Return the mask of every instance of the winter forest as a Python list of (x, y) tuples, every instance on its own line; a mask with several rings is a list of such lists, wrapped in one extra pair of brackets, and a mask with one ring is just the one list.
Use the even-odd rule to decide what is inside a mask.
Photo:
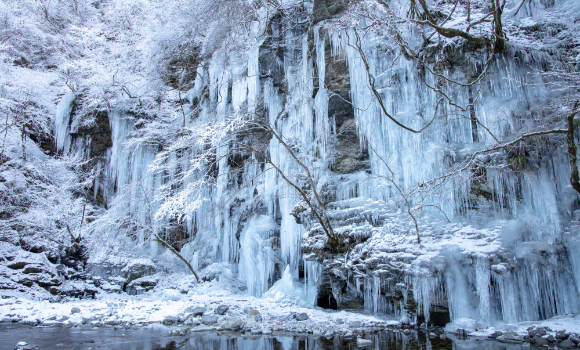
[[(97, 338), (120, 332), (167, 334), (193, 349), (342, 349), (346, 345), (379, 349), (521, 349), (546, 345), (559, 348), (580, 347), (580, 234), (580, 0), (0, 0), (0, 335), (12, 334), (6, 349), (42, 349), (42, 339), (24, 339), (30, 326), (54, 329), (52, 334), (92, 329)], [(161, 349), (117, 344), (102, 348)]]

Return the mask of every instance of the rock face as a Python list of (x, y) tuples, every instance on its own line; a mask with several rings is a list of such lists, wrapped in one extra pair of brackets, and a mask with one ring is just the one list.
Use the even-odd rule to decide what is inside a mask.
[(348, 9), (344, 0), (314, 0), (313, 16), (314, 24), (324, 20), (329, 19), (338, 14)]

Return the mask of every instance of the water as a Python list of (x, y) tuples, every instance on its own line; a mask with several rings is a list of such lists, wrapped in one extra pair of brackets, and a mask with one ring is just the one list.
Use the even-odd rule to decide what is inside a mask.
[(373, 340), (374, 346), (357, 347), (356, 338), (351, 339), (315, 337), (311, 335), (278, 334), (271, 336), (244, 336), (238, 333), (195, 333), (185, 336), (168, 336), (168, 328), (160, 326), (135, 329), (115, 330), (111, 328), (103, 328), (96, 330), (89, 328), (40, 328), (17, 324), (1, 324), (0, 329), (0, 350), (13, 350), (17, 342), (24, 341), (43, 350), (101, 349), (154, 350), (170, 349), (223, 350), (248, 350), (252, 349), (269, 350), (295, 350), (326, 349), (330, 350), (357, 349), (381, 349), (406, 350), (417, 349), (448, 350), (473, 349), (508, 350), (529, 349), (529, 346), (517, 345), (508, 345), (485, 339), (471, 339), (465, 340), (428, 338), (425, 333), (413, 332), (407, 335), (401, 332), (386, 332), (363, 335), (365, 339)]

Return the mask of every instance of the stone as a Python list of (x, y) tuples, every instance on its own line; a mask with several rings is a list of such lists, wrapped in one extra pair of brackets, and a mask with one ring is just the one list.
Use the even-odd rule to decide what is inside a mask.
[(336, 323), (339, 324), (344, 324), (344, 323), (343, 319), (339, 319), (341, 318), (337, 319), (336, 318)]
[(256, 322), (261, 322), (262, 320), (262, 316), (258, 314), (258, 316), (257, 314), (254, 318)]
[(434, 333), (429, 333), (429, 337), (432, 338), (436, 338), (437, 335)]
[(562, 341), (558, 344), (559, 349), (560, 348), (572, 348), (576, 346), (577, 345), (573, 342), (567, 339)]
[(328, 339), (335, 337), (334, 336), (334, 332), (330, 330), (328, 331), (324, 334), (324, 337)]
[(266, 335), (270, 335), (272, 334), (272, 330), (269, 328), (263, 328), (262, 330), (262, 334)]
[(202, 316), (201, 321), (203, 324), (208, 325), (213, 325), (217, 323), (219, 318), (217, 317), (219, 316)]
[(533, 337), (534, 344), (535, 344), (539, 346), (548, 345), (550, 342), (545, 338), (541, 337), (537, 335)]
[(549, 335), (544, 339), (546, 339), (550, 342), (552, 342), (552, 343), (556, 341), (556, 339), (553, 335)]
[(215, 329), (206, 325), (200, 325), (191, 329), (191, 332), (205, 332), (214, 330)]
[(106, 321), (106, 323), (105, 324), (110, 326), (114, 326), (119, 325), (122, 323), (121, 320), (114, 319), (116, 320), (110, 320)]
[(152, 260), (148, 259), (137, 259), (132, 261), (121, 270), (122, 277), (126, 279), (126, 283), (130, 283), (134, 280), (141, 278), (145, 276), (151, 275), (157, 272), (157, 268), (155, 264)]
[(491, 338), (495, 339), (503, 335), (504, 334), (500, 331), (496, 331), (490, 335), (489, 338)]
[(172, 325), (177, 322), (177, 318), (173, 316), (168, 316), (166, 317), (165, 317), (162, 323), (164, 324), (162, 325), (168, 325), (166, 326)]
[(520, 343), (524, 341), (524, 339), (515, 333), (513, 332), (506, 332), (501, 336), (495, 339), (498, 341), (505, 343)]
[(203, 307), (195, 307), (193, 308), (189, 307), (183, 312), (193, 314), (193, 316), (201, 316), (206, 312), (207, 308)]
[(262, 330), (259, 328), (255, 328), (251, 330), (251, 334), (262, 334)]
[(71, 314), (73, 314), (80, 313), (81, 311), (79, 307), (73, 307), (71, 310)]
[(368, 346), (373, 345), (373, 341), (365, 339), (358, 337), (357, 338), (357, 346), (360, 347)]
[(564, 331), (559, 331), (557, 332), (556, 333), (556, 339), (563, 340), (567, 338), (566, 332)]
[(545, 327), (541, 327), (530, 329), (531, 327), (527, 329), (528, 331), (528, 335), (532, 338), (535, 336), (539, 336), (541, 337), (546, 335), (548, 329)]
[(259, 311), (254, 309), (254, 311), (253, 309), (250, 313), (250, 315), (254, 316), (260, 314), (260, 313)]
[(214, 311), (215, 313), (219, 315), (223, 315), (229, 310), (229, 306), (227, 305), (219, 305)]
[(348, 326), (352, 328), (356, 328), (361, 327), (361, 323), (358, 321), (353, 321), (349, 322)]
[(250, 307), (245, 307), (242, 311), (244, 312), (242, 313), (249, 314), (251, 313), (253, 309)]
[(197, 326), (201, 324), (201, 321), (197, 318), (189, 318), (185, 320), (184, 324), (187, 326)]
[(572, 334), (567, 338), (571, 341), (576, 344), (579, 344), (580, 342), (580, 336), (577, 334)]
[(220, 324), (220, 328), (224, 329), (225, 330), (237, 330), (241, 329), (244, 325), (244, 321), (241, 318), (237, 317), (230, 317), (232, 318), (227, 318)]
[(32, 346), (25, 342), (21, 341), (22, 342), (17, 343), (15, 350), (32, 350), (36, 348), (37, 347), (32, 347)]
[(298, 321), (304, 321), (308, 319), (309, 317), (307, 313), (297, 313), (295, 319)]
[(447, 336), (445, 334), (441, 334), (440, 337), (441, 340), (443, 340), (447, 339)]

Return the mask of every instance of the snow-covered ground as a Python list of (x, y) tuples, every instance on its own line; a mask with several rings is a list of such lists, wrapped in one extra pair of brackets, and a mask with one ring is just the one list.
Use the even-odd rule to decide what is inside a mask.
[[(85, 325), (94, 327), (113, 326), (123, 327), (132, 326), (142, 326), (152, 323), (162, 323), (166, 325), (179, 325), (188, 327), (193, 331), (236, 330), (267, 334), (271, 332), (286, 331), (302, 333), (335, 334), (346, 334), (359, 331), (380, 330), (401, 325), (398, 321), (391, 321), (351, 312), (326, 310), (307, 306), (304, 302), (280, 296), (276, 298), (260, 298), (228, 292), (221, 282), (213, 281), (200, 284), (187, 292), (169, 288), (157, 288), (150, 293), (134, 296), (123, 294), (108, 294), (100, 295), (94, 300), (85, 300), (72, 299), (59, 303), (12, 297), (0, 300), (0, 322), (14, 321), (45, 326), (68, 325)], [(187, 281), (190, 276), (174, 275), (173, 280)]]
[[(278, 287), (276, 293), (267, 293), (265, 297), (258, 298), (234, 291), (226, 286), (229, 282), (215, 280), (195, 285), (191, 276), (176, 274), (168, 276), (151, 292), (135, 296), (124, 294), (98, 294), (96, 299), (68, 299), (59, 303), (22, 297), (4, 297), (0, 302), (0, 322), (18, 322), (41, 326), (78, 326), (94, 328), (108, 327), (125, 328), (136, 328), (152, 324), (170, 326), (170, 334), (177, 335), (189, 332), (206, 332), (230, 330), (255, 334), (274, 334), (282, 332), (307, 333), (327, 336), (350, 336), (370, 332), (409, 327), (398, 321), (353, 312), (328, 310), (309, 306), (302, 300), (295, 298), (297, 291), (291, 292), (292, 286)], [(545, 329), (544, 338), (555, 337), (562, 331), (571, 339), (580, 332), (580, 316), (576, 314), (558, 316), (544, 321), (514, 323), (481, 329), (469, 328), (472, 320), (460, 319), (447, 326), (445, 331), (454, 333), (458, 328), (466, 330), (469, 336), (496, 338), (510, 334), (533, 343), (533, 336), (529, 336), (531, 329)], [(181, 289), (177, 285), (195, 286), (187, 290)]]

